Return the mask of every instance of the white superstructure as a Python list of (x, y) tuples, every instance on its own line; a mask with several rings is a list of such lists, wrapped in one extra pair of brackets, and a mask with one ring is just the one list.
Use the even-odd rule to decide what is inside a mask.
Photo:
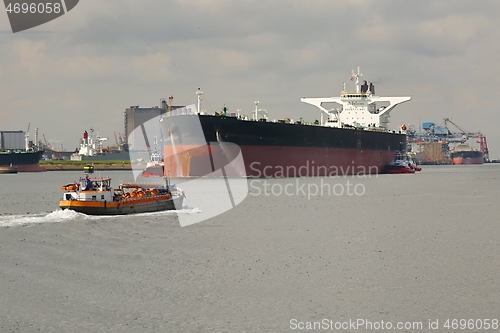
[(153, 151), (150, 156), (150, 158), (147, 164), (146, 168), (157, 166), (159, 166), (163, 167), (163, 161), (162, 157), (159, 152), (158, 154), (157, 145), (157, 139), (158, 138), (154, 137), (154, 147)]
[[(360, 78), (363, 76), (358, 66), (357, 72), (352, 71), (351, 81), (355, 81), (356, 91), (347, 91), (344, 82), (344, 87), (339, 97), (311, 98), (301, 98), (301, 101), (318, 107), (321, 111), (321, 126), (338, 127), (350, 126), (368, 128), (381, 128), (388, 129), (390, 113), (396, 105), (411, 100), (411, 97), (386, 97), (376, 96), (374, 85), (365, 81), (360, 85)], [(323, 103), (336, 103), (340, 107), (328, 109), (324, 107)], [(327, 115), (325, 122), (323, 115)]]
[(95, 137), (94, 134), (94, 130), (90, 129), (91, 134), (89, 135), (87, 131), (85, 131), (83, 136), (80, 141), (80, 145), (79, 149), (77, 153), (71, 155), (71, 160), (81, 160), (81, 156), (95, 156), (98, 154), (102, 153), (103, 143), (105, 141), (108, 139), (100, 137), (98, 131)]

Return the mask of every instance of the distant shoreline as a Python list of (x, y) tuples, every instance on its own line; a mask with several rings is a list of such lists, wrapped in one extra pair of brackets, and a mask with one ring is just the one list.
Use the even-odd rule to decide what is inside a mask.
[(48, 171), (81, 171), (85, 165), (93, 164), (95, 170), (122, 171), (128, 170), (132, 170), (131, 163), (112, 163), (108, 162), (100, 163), (84, 163), (78, 162), (72, 163), (69, 161), (41, 161), (40, 166), (44, 167)]

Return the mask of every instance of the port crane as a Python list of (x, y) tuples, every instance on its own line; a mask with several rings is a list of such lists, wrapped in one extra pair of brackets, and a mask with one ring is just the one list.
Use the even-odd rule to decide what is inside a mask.
[(489, 156), (489, 152), (487, 144), (486, 137), (482, 134), (478, 135), (479, 141), (476, 142), (480, 144), (480, 149), (483, 153), (484, 160), (487, 162), (490, 162)]
[(454, 134), (452, 133), (453, 136), (460, 135), (462, 135), (463, 141), (464, 142), (470, 137), (475, 137), (482, 134), (479, 132), (469, 132), (465, 130), (461, 127), (459, 126), (449, 118), (444, 118), (444, 126), (448, 128), (448, 123), (452, 124), (452, 125), (460, 131), (460, 133), (456, 133)]
[(45, 148), (47, 148), (51, 149), (50, 145), (49, 144), (46, 139), (44, 134), (42, 134), (44, 139), (45, 144)]

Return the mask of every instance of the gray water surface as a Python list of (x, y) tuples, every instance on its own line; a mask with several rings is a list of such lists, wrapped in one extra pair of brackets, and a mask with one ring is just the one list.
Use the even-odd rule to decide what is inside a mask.
[[(81, 173), (63, 172), (0, 175), (0, 332), (278, 332), (301, 331), (293, 323), (319, 322), (325, 319), (340, 322), (362, 319), (374, 322), (422, 322), (424, 329), (390, 330), (394, 332), (451, 332), (456, 330), (442, 328), (447, 319), (499, 319), (500, 288), (498, 259), (500, 255), (500, 165), (476, 166), (428, 166), (416, 175), (383, 175), (364, 178), (321, 178), (299, 179), (299, 184), (308, 187), (344, 184), (348, 180), (365, 188), (362, 195), (304, 194), (300, 191), (290, 195), (275, 195), (289, 183), (289, 194), (296, 186), (296, 179), (268, 179), (267, 192), (263, 191), (263, 180), (249, 180), (250, 195), (236, 208), (204, 222), (181, 228), (176, 213), (168, 212), (116, 217), (93, 217), (57, 210), (62, 185), (77, 179)], [(386, 332), (362, 327), (357, 329), (324, 330), (334, 332)], [(132, 176), (124, 172), (108, 173), (115, 180), (130, 181)], [(428, 321), (439, 320), (440, 330), (428, 330)], [(179, 214), (198, 214), (196, 207), (188, 206)]]

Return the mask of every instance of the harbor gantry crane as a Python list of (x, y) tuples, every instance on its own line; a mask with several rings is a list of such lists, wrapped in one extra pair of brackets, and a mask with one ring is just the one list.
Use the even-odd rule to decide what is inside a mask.
[(456, 124), (449, 118), (444, 118), (443, 121), (444, 119), (444, 124), (447, 128), (447, 124), (448, 122), (452, 124), (463, 133), (466, 134), (467, 134), (467, 131), (466, 131), (462, 128)]
[(45, 148), (51, 149), (51, 148), (48, 143), (46, 139), (44, 134), (42, 134), (44, 139), (45, 144)]
[(476, 142), (480, 144), (480, 149), (483, 154), (484, 161), (486, 162), (490, 162), (489, 156), (489, 152), (487, 144), (486, 137), (482, 134), (478, 135), (479, 141)]
[[(465, 130), (461, 127), (459, 126), (455, 123), (449, 118), (444, 118), (444, 126), (447, 127), (448, 127), (448, 123), (450, 123), (456, 128), (460, 131), (459, 135), (462, 135), (462, 143), (468, 140), (469, 137), (476, 137), (482, 133), (478, 132), (469, 132)], [(456, 133), (454, 136), (456, 137)]]

